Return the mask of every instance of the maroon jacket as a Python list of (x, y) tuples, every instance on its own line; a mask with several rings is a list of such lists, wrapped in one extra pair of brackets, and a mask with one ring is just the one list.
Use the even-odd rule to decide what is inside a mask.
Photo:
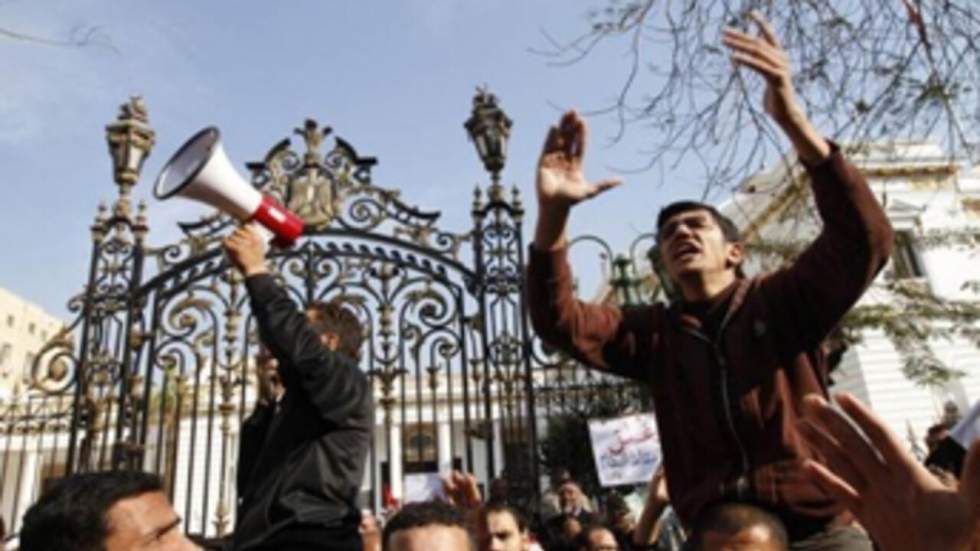
[(846, 161), (836, 147), (830, 158), (807, 168), (824, 230), (789, 268), (737, 282), (716, 342), (700, 331), (699, 321), (663, 304), (623, 307), (585, 304), (573, 298), (571, 274), (564, 249), (548, 253), (531, 249), (527, 283), (529, 307), (534, 329), (543, 340), (595, 368), (646, 383), (652, 392), (672, 503), (683, 521), (690, 524), (704, 506), (721, 499), (757, 501), (790, 515), (827, 519), (841, 512), (837, 505), (800, 471), (802, 460), (815, 454), (795, 429), (804, 396), (812, 392), (826, 396), (827, 367), (820, 343), (865, 291), (887, 260), (893, 245), (893, 233), (883, 212), (858, 170)]

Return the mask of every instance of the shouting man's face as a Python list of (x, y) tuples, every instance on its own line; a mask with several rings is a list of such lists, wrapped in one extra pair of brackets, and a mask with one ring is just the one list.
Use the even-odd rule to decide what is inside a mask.
[(708, 211), (703, 209), (693, 209), (679, 212), (666, 220), (658, 232), (658, 242), (661, 255), (669, 275), (672, 280), (682, 285), (685, 280), (694, 277), (703, 277), (733, 269), (742, 261), (742, 244), (735, 242), (731, 242), (726, 239), (722, 229)]

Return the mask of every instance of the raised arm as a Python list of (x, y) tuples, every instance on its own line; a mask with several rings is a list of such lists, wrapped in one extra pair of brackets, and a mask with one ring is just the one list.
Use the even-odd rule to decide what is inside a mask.
[(583, 119), (573, 110), (564, 114), (557, 126), (550, 127), (537, 167), (536, 182), (538, 205), (538, 216), (533, 245), (539, 251), (545, 252), (565, 247), (567, 243), (566, 227), (569, 214), (572, 207), (582, 201), (590, 199), (620, 184), (620, 180), (610, 179), (591, 184), (584, 178), (583, 163), (588, 137), (588, 129)]
[(665, 474), (662, 464), (655, 473), (648, 486), (648, 494), (640, 517), (632, 534), (632, 543), (642, 549), (652, 548), (657, 542), (663, 527), (662, 514), (670, 504), (669, 496), (667, 491)]
[(587, 127), (579, 115), (573, 111), (565, 114), (558, 125), (550, 128), (537, 166), (538, 219), (527, 272), (527, 295), (532, 324), (536, 332), (544, 341), (593, 366), (614, 371), (622, 375), (635, 376), (630, 370), (640, 342), (636, 337), (644, 325), (649, 331), (649, 308), (631, 309), (587, 304), (575, 299), (572, 290), (572, 274), (566, 258), (567, 248), (566, 225), (571, 208), (582, 201), (590, 199), (620, 183), (617, 179), (591, 183), (585, 179), (582, 166), (587, 140)]
[(778, 340), (789, 354), (812, 349), (834, 328), (872, 282), (889, 257), (893, 246), (893, 233), (886, 216), (859, 171), (845, 160), (837, 148), (818, 134), (796, 99), (787, 54), (780, 45), (770, 25), (756, 12), (751, 15), (760, 29), (760, 36), (754, 36), (732, 29), (724, 30), (724, 43), (731, 49), (733, 62), (760, 74), (767, 82), (764, 103), (765, 108), (793, 144), (810, 177), (812, 190), (823, 225), (820, 235), (800, 256), (793, 265), (764, 279), (764, 291), (779, 327), (773, 328), (781, 333)]
[(245, 275), (253, 313), (257, 322), (261, 339), (278, 362), (283, 382), (288, 391), (301, 393), (314, 407), (324, 421), (333, 426), (368, 429), (371, 423), (372, 405), (371, 387), (367, 378), (352, 359), (327, 349), (310, 326), (308, 320), (266, 270), (264, 255), (265, 248), (258, 234), (246, 227), (236, 230), (224, 243), (229, 256)]

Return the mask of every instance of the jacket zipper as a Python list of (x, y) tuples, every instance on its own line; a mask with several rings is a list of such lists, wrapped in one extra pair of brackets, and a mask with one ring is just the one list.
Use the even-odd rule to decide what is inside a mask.
[(732, 415), (731, 402), (728, 386), (728, 376), (727, 363), (718, 344), (720, 341), (732, 313), (731, 309), (723, 319), (718, 329), (717, 342), (710, 339), (700, 331), (684, 328), (684, 331), (704, 341), (710, 345), (714, 353), (716, 362), (719, 367), (721, 393), (726, 423), (732, 437), (736, 444), (739, 454), (741, 470), (737, 479), (735, 488), (738, 499), (746, 497), (748, 486), (747, 476), (749, 469), (749, 462), (747, 452), (737, 432)]

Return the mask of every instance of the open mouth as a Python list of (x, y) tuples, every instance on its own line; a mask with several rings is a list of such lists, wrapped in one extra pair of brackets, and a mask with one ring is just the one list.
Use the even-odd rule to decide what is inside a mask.
[(684, 260), (697, 255), (700, 251), (697, 246), (692, 243), (684, 243), (674, 248), (673, 255), (674, 260)]

